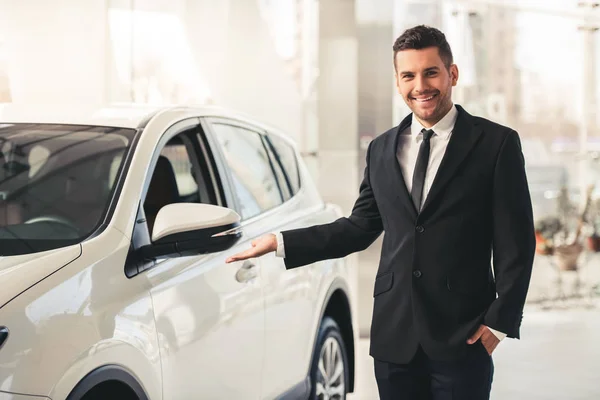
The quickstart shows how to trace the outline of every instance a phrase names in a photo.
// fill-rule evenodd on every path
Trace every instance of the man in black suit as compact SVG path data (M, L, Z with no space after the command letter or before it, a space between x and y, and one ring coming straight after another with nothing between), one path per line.
M489 400L493 373L492 353L504 336L517 339L532 268L535 244L532 209L519 137L514 130L468 113L451 101L451 93L458 80L458 70L444 34L435 28L417 26L404 32L393 45L396 83L399 92L412 111L400 124L374 139L369 146L363 182L351 215L331 223L264 236L253 243L251 249L230 258L229 262L262 255L274 251L285 258L286 268L295 268L321 260L341 257L367 248L385 230L383 246L375 284L370 353L375 361L375 374L381 399Z

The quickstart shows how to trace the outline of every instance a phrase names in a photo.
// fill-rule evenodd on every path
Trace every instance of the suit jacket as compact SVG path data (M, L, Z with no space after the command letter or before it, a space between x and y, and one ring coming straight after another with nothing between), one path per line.
M399 363L408 363L420 345L429 357L440 360L459 358L467 348L466 341L481 323L519 339L519 330L533 263L535 241L532 208L519 137L516 131L482 118L472 116L457 105L459 114L440 167L420 212L416 211L407 189L396 156L399 134L411 124L411 115L407 116L400 125L375 138L369 145L365 171L359 194L350 216L327 224L282 232L285 245L286 267L293 268L325 259L338 258L366 248L385 230L379 266L374 286L374 306L371 330L371 355L378 360Z

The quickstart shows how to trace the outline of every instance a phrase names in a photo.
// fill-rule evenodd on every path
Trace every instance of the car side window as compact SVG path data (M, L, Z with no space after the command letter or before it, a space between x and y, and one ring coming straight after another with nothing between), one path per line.
M296 157L296 153L293 147L283 139L278 136L273 134L268 134L268 140L275 154L276 161L280 163L288 183L291 188L292 195L296 194L299 190L301 186L298 164Z
M183 142L174 142L164 147L161 152L161 156L166 157L170 162L173 168L177 184L179 197L184 197L198 194L198 185L194 177L193 166L188 150Z
M212 126L218 141L221 147L232 177L235 191L240 205L240 212L243 219L247 219L258 215L283 203L282 195L272 167L272 162L269 157L261 134L254 131L236 126L213 122Z
M175 203L212 203L200 193L206 193L206 189L198 186L203 181L197 179L201 171L196 171L196 155L192 140L193 135L186 133L182 133L169 140L161 151L151 178L144 203L144 207L149 231L151 232L157 215L161 208L167 205Z

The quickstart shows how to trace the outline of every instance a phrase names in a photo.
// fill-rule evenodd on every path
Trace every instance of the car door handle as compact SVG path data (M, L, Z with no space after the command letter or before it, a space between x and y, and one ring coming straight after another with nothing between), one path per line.
M248 282L254 279L258 276L256 266L253 262L249 261L245 261L236 273L235 277L238 282L243 283Z

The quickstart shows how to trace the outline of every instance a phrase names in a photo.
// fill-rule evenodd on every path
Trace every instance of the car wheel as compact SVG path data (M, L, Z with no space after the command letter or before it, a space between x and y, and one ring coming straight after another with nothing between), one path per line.
M310 378L311 378L311 400L345 400L349 378L348 358L339 327L335 321L329 317L325 317L321 323L314 352Z

